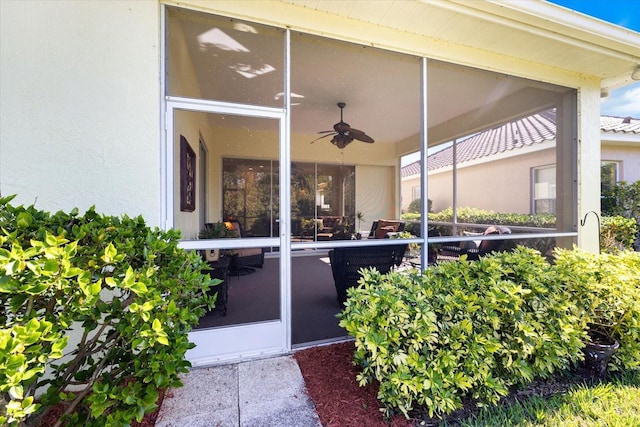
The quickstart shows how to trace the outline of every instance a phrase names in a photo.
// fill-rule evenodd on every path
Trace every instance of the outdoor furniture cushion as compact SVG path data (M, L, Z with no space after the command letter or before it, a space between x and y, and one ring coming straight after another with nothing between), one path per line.
M371 230L369 234L369 238L379 239L388 237L389 233L400 232L404 230L405 222L398 220L388 220L380 219L373 222Z
M437 258L438 261L444 261L457 260L461 256L466 254L468 260L477 260L481 257L495 251L505 250L505 240L482 240L476 248L475 242L461 242L457 245L444 245L439 248ZM511 231L508 227L491 225L481 234L485 236L492 234L511 234ZM478 234L472 233L473 237Z
M248 267L255 267L262 268L264 263L264 248L243 248L241 249L234 249L231 254L232 257L230 269L232 272L237 272L243 268ZM240 238L245 237L241 224L235 220L224 221L230 237L235 237Z

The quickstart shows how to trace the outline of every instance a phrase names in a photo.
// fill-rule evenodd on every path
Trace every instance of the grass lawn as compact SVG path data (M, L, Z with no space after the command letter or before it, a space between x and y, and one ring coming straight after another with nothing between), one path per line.
M479 414L463 420L456 425L468 427L493 426L547 426L551 427L624 426L640 426L640 371L616 375L612 374L608 380L592 384L574 385L565 393L545 398L534 396L517 402L508 406L500 406L483 409ZM452 425L445 422L442 426Z

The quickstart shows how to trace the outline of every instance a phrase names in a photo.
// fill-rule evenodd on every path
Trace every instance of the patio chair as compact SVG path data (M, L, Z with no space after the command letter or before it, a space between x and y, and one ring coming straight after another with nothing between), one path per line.
M467 260L478 260L480 257L496 251L505 250L505 240L482 240L478 246L471 242L462 242L458 245L447 245L441 246L438 250L437 261L445 261L458 260L463 255L467 255ZM511 234L511 231L508 227L492 225L487 228L484 232L477 235L482 236L497 234ZM475 235L475 233L467 233L471 235Z
M368 238L371 239L389 238L391 234L404 231L405 223L404 221L396 220L390 220L380 219L373 222Z
M319 221L317 235L317 240L322 241L331 240L335 238L338 233L339 229L342 225L345 218L342 216L325 216L320 218L319 217Z
M376 246L358 247L340 247L329 251L329 255L331 267L337 293L338 300L341 306L346 300L348 288L356 286L360 277L360 269L370 267L375 268L383 274L388 273L394 266L398 266L402 263L403 257L407 248L407 244L399 245Z
M229 268L229 275L233 275L237 276L252 273L254 268L262 268L264 263L264 248L243 248L241 249L235 249L230 252L231 260ZM240 222L233 218L229 218L225 223L229 237L234 237L241 238L246 237L242 226Z

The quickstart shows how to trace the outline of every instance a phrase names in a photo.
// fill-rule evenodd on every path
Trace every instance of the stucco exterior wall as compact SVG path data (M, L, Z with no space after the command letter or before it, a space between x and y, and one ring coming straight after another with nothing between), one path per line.
M640 180L640 142L633 144L610 144L604 141L601 151L601 155L602 161L614 161L619 162L618 176L618 180L632 183Z
M82 211L94 204L100 213L143 215L149 224L159 225L160 139L159 42L159 5L155 2L1 1L0 6L0 61L2 68L0 75L0 192L4 195L17 194L16 204L35 204L40 208L53 211L77 207Z
M458 197L458 207L473 207L497 212L530 214L531 198L531 168L555 164L555 149L548 149L544 151L506 158L493 162L481 163L467 167L458 167L457 193ZM429 174L429 198L433 203L432 211L437 212L452 206L452 177L450 172Z
M420 188L420 179L419 175L417 176L412 176L401 180L401 211L406 213L410 204L413 200L413 191L414 187Z

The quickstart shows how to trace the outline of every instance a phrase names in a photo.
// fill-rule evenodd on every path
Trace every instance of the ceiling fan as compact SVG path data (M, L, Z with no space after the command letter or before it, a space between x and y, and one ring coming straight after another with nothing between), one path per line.
M343 149L355 139L367 143L372 143L375 141L363 131L353 128L347 123L343 121L343 108L347 105L343 101L336 104L340 109L340 122L333 125L333 130L321 131L317 134L326 134L310 142L313 143L316 141L327 137L332 136L331 143L337 146L338 148Z

